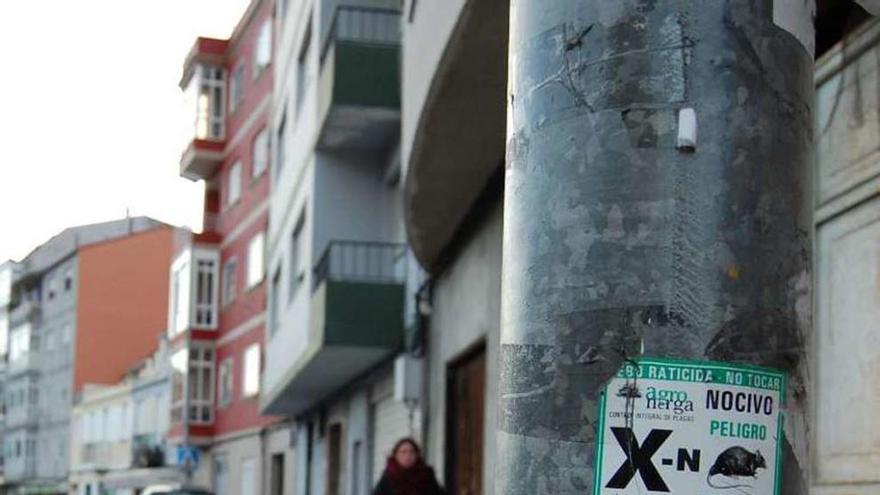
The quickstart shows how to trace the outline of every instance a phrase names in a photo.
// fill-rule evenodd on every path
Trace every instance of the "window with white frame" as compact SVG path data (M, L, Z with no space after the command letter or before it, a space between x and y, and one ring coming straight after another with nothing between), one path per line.
M214 352L211 348L194 347L189 350L181 349L172 356L172 365L174 369L172 377L172 417L177 421L181 421L184 401L184 388L188 389L189 403L189 422L196 424L205 424L213 422L214 380ZM188 358L188 367L186 363Z
M180 256L172 263L171 274L171 300L170 329L172 335L185 331L189 327L190 317L190 282L191 278L189 253L185 253Z
M233 392L233 369L234 363L232 358L226 358L219 367L218 372L218 405L221 407L225 407L231 404Z
M244 95L244 81L245 65L242 61L234 70L231 82L230 101L230 111L233 112L238 108Z
M209 139L213 140L222 139L225 135L225 127L226 85L225 70L221 67L216 66L202 65L197 70L184 91L184 97L187 107L195 110L195 138L200 139Z
M227 206L234 205L240 198L241 194L242 166L241 161L236 161L229 170L227 178L227 200L226 202Z
M256 396L260 390L260 377L261 357L260 344L254 344L245 349L244 357L242 395L246 397Z
M259 284L262 280L264 276L264 248L265 234L261 231L250 240L248 247L247 274L247 287L251 288Z
M226 260L224 265L222 277L223 277L222 284L223 284L222 299L223 304L226 305L232 302L236 298L237 282L237 258L233 257Z
M216 257L210 258L197 257L195 260L195 296L194 307L195 311L194 320L194 325L203 328L215 328L217 323L217 293L218 263Z
M269 155L269 142L267 130L263 127L256 135L253 142L252 155L252 178L256 178L263 174L268 167Z
M191 353L189 381L190 397L190 405L189 418L192 423L209 423L213 421L213 394L214 350L207 348L192 348Z
M258 78L266 67L271 63L272 49L272 18L265 20L261 27L255 48L253 78Z

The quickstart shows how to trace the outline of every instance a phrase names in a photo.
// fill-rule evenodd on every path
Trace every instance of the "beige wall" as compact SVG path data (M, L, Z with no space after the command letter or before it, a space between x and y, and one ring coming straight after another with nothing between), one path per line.
M428 459L434 466L439 477L444 472L445 460L444 454L446 414L446 374L448 365L481 342L486 342L486 396L484 441L483 494L494 494L494 475L496 460L495 434L497 423L496 405L500 325L502 210L500 202L489 210L487 216L454 262L436 282L429 334L429 420Z
M818 156L816 175L816 326L811 340L813 388L812 454L811 493L815 495L863 495L880 493L880 424L875 413L880 399L880 335L876 326L880 318L880 109L880 43L880 23L873 22L847 40L845 65L842 51L831 51L817 65L817 104L816 135Z
M262 436L258 431L226 440L216 441L202 463L199 475L199 484L214 489L214 464L218 457L224 456L228 465L227 484L227 495L242 495L246 493L243 483L243 466L246 460L251 459L255 462L254 484L251 488L254 494L268 495L270 490L271 460L273 454L285 454L284 483L284 495L294 494L294 451L290 444L290 434L287 426L267 430Z

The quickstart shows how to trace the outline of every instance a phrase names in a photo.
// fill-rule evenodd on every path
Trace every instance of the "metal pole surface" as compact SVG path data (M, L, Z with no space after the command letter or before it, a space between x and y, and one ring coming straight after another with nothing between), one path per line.
M496 494L517 495L593 493L599 391L628 359L644 356L760 365L785 370L789 379L783 447L783 494L806 494L808 365L805 342L811 330L811 191L813 80L813 9L810 0L511 0L507 164L505 191L498 447Z

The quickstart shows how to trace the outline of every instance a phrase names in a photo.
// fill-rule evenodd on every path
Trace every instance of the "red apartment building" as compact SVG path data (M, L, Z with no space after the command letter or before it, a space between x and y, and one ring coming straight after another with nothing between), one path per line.
M264 259L270 181L268 116L271 103L273 79L272 68L274 3L270 0L253 0L228 40L198 38L185 61L180 85L194 113L194 137L181 157L180 172L185 179L205 181L204 232L178 239L171 268L168 330L174 371L171 442L199 447L202 456L193 480L222 494L288 493L290 488L283 478L292 462L286 426L277 419L260 415L259 406L263 357L266 298Z

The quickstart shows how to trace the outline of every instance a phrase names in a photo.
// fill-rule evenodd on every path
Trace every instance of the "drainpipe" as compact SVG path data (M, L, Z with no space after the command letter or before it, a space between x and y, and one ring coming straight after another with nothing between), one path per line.
M812 1L679 1L511 0L507 165L505 187L497 479L494 493L509 495L594 493L599 394L626 361L641 357L671 358L759 365L786 371L789 380L784 438L781 444L784 495L807 493L807 359L803 344L811 329L811 187L813 91ZM618 448L610 437L607 449Z

